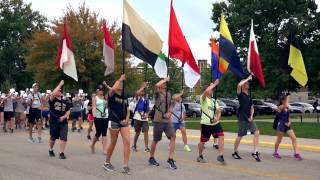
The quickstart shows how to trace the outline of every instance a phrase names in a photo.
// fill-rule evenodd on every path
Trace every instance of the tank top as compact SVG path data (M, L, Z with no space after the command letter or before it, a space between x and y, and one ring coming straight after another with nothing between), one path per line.
M107 118L108 116L108 112L106 108L106 100L102 99L100 99L97 95L96 97L96 118ZM106 117L102 117L101 115L102 113L106 113Z

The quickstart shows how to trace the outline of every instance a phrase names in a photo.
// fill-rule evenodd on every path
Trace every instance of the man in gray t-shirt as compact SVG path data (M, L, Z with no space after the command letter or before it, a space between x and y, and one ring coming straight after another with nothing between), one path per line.
M14 93L15 92L9 92L5 97L3 102L4 104L4 128L3 126L4 132L7 132L7 125L10 130L12 134L13 133L14 123L14 115L13 102L15 101L16 97Z
M82 129L83 118L82 117L83 98L77 94L73 99L72 97L72 107L70 113L71 111L72 127L72 132L73 132L77 129L76 126L76 122L78 122L78 131L79 133Z
M153 141L151 145L151 149L150 153L149 164L155 166L159 166L159 164L155 159L155 153L156 147L158 142L161 141L163 131L169 139L170 140L169 149L169 157L167 161L171 169L177 169L177 165L176 167L175 162L173 159L173 155L175 150L175 141L176 137L173 126L171 122L171 112L172 110L170 105L171 103L171 97L166 88L166 83L171 79L168 77L158 82L155 86L155 100L154 109L155 111L153 123L154 123L153 130Z

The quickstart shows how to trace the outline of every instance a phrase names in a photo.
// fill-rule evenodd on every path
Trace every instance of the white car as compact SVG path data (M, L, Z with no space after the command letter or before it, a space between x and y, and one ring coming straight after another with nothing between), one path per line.
M293 107L298 108L300 109L301 107L301 112L304 113L312 113L314 111L314 107L311 105L307 103L299 102L295 102L288 104Z

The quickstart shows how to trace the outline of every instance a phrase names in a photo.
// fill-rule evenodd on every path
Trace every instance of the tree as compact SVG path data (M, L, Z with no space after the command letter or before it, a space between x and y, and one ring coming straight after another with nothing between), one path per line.
M102 19L98 19L98 14L91 11L83 2L76 11L69 6L64 16L51 22L53 25L44 31L35 33L32 40L25 45L30 49L30 51L25 58L27 63L27 70L34 74L34 78L38 81L43 88L53 88L60 79L66 79L65 91L74 92L80 88L88 92L93 92L102 81L106 80L109 85L113 84L115 80L119 78L122 73L122 60L123 56L121 46L121 28L115 23L111 24L107 22L107 25L115 47L115 72L107 77L104 76L105 67L103 62L101 61L103 48L102 41L103 37L102 28ZM78 83L62 74L62 72L56 69L56 59L61 40L61 36L63 32L63 18L67 19L69 35L71 42L71 47L74 53L79 80ZM126 53L124 54L126 61L125 65L127 78L126 84L126 92L130 94L133 90L139 88L136 83L137 78L134 73L130 68L133 64L128 59L129 55Z
M253 91L255 96L260 97L276 97L282 91L288 89L295 90L299 87L297 83L280 69L279 64L279 60L290 30L295 32L302 41L300 44L309 77L308 88L313 91L319 90L319 74L315 67L319 67L319 63L315 59L319 56L319 52L315 52L315 48L319 48L319 41L320 34L319 30L320 24L319 14L317 11L317 6L313 0L288 0L290 1L275 0L271 1L267 0L229 0L227 5L225 2L213 3L212 16L213 23L219 24L219 17L222 12L225 14L227 22L235 44L239 50L240 56L244 59L243 63L246 63L247 53L247 49L249 42L251 18L254 22L254 30L257 37L258 45L262 63L263 70L266 81L266 89L260 89L257 82L253 81ZM224 89L235 89L235 81L232 88L227 85ZM221 82L221 87L227 81L231 80L229 78ZM219 25L218 25L212 30L219 31Z
M22 0L1 0L0 3L0 73L1 85L0 89L4 90L14 86L19 89L23 88L28 87L32 84L32 79L31 74L25 71L26 66L24 56L28 52L28 48L24 47L22 43L28 42L31 38L33 33L38 32L44 30L46 18L44 16L40 15L38 11L33 11L31 8L31 4L24 4Z

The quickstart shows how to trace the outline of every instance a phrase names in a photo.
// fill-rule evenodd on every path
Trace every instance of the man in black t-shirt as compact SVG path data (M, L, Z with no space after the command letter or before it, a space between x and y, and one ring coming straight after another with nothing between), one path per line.
M249 81L253 79L251 75L249 77L241 81L240 82L237 87L237 94L240 106L239 105L238 116L238 136L235 141L234 148L234 153L231 155L236 159L241 159L241 158L238 153L238 148L240 144L240 142L243 136L247 135L247 132L250 131L250 133L254 134L253 142L254 146L254 150L253 151L252 156L256 161L260 162L260 154L257 150L257 147L259 143L259 130L256 125L253 118L254 111L254 107L251 100L249 96Z
M54 90L50 96L49 104L50 110L50 137L49 150L49 154L50 158L55 156L53 149L56 139L60 139L60 151L59 158L62 159L66 159L64 152L66 146L68 130L68 123L67 118L70 114L69 108L69 104L62 98L61 89L64 84L64 83L63 79L59 84Z

